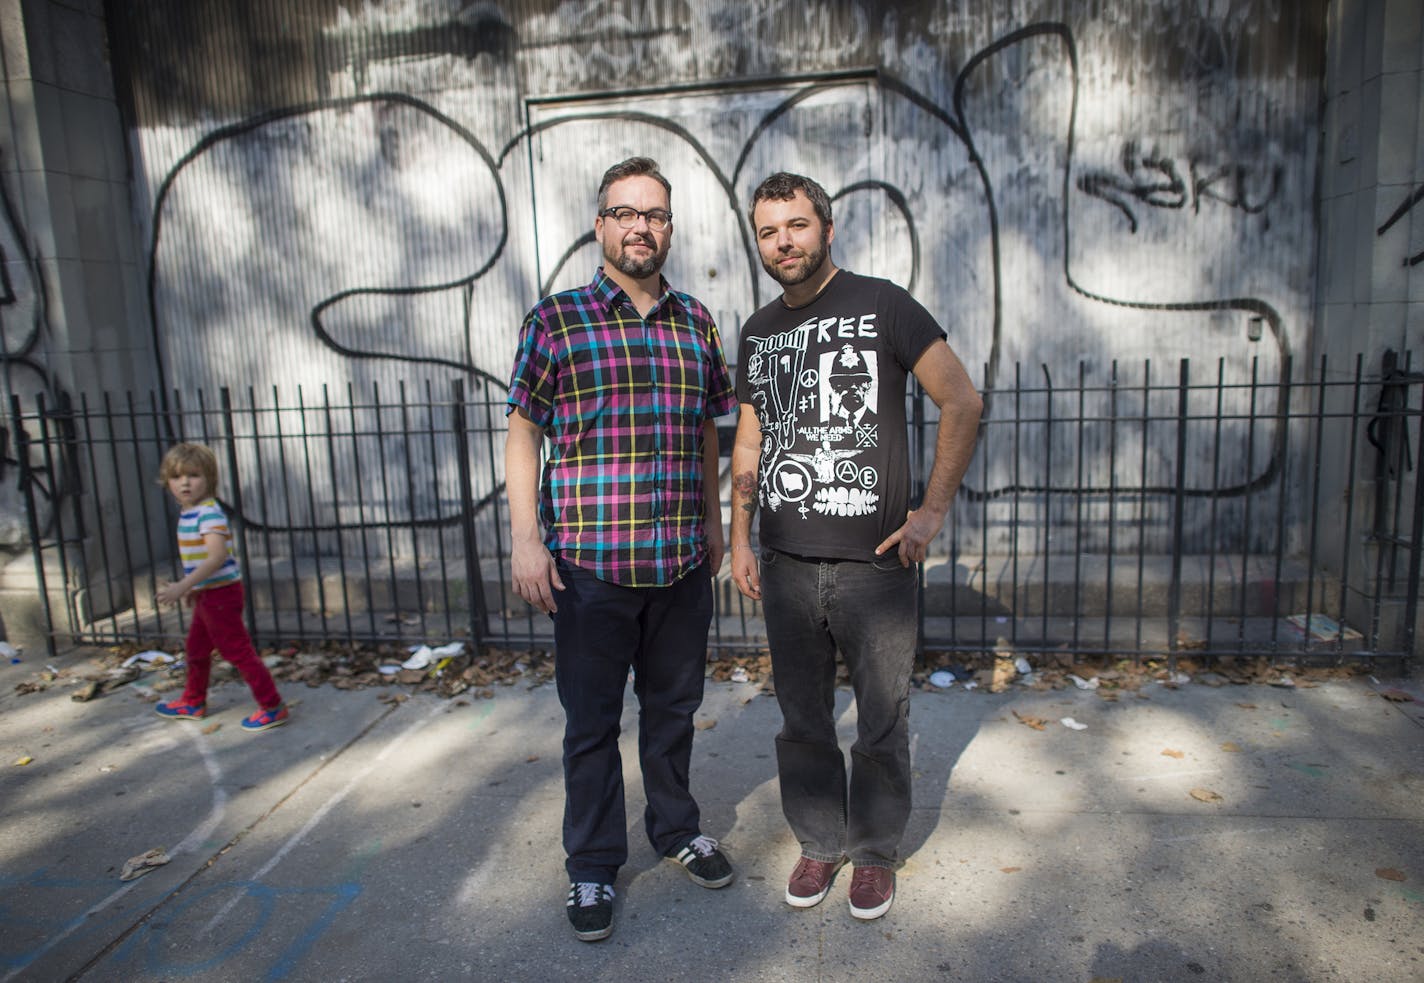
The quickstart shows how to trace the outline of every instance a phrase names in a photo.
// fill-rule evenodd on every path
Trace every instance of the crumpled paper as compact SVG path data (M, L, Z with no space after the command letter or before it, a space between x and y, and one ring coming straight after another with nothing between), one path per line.
M459 655L464 651L465 643L461 641L457 641L435 648L425 645L411 646L409 651L413 654L401 664L401 668L408 669L423 669L439 659Z

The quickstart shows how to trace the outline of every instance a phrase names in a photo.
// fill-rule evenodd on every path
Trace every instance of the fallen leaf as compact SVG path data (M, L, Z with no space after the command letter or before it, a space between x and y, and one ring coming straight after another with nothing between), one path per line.
M1235 704L1240 708L1245 709L1251 709L1253 710L1257 708L1254 703L1239 702Z
M23 756L14 762L14 766L25 766L33 762L33 758L30 756Z
M1239 752L1242 750L1240 746L1234 742L1228 741L1221 744L1221 750L1224 752Z
M1015 710L1013 714L1019 721L1029 727L1039 731L1044 731L1048 722L1046 719L1021 714Z
M1414 702L1415 698L1411 694L1399 689L1389 689L1380 693L1381 697L1392 702Z
M1007 866L1000 869L1002 873L1009 874L1020 872L1022 868L1018 866Z
M153 868L169 863L170 859L163 848L154 848L140 855L133 857L126 861L120 875L120 880L125 881L133 880L150 872Z
M1398 882L1402 882L1407 879L1405 874L1398 870L1393 868L1377 868L1375 872L1376 876L1382 879Z
M1180 759L1184 758L1184 752L1179 750L1171 749L1165 749L1160 753L1164 756L1167 756L1176 759Z
M1212 790L1201 788L1193 788L1189 793L1191 797L1199 801L1210 803L1219 803L1223 801L1222 796Z
M695 726L696 730L709 730L715 728L717 724L717 719L704 719L696 721Z
M536 762L540 759L538 755L532 755L525 758L526 763L531 763Z
M202 728L202 734L210 734L214 733L220 729L222 725L221 722L217 722L215 721Z

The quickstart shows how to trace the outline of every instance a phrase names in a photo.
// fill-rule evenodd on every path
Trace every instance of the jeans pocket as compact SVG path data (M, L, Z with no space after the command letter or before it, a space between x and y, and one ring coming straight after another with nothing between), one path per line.
M759 551L759 560L762 567L773 565L776 563L779 554L774 550L768 547L762 547Z
M898 550L893 550L871 561L871 565L875 570L887 573L906 569L900 562ZM909 568L913 570L913 565Z

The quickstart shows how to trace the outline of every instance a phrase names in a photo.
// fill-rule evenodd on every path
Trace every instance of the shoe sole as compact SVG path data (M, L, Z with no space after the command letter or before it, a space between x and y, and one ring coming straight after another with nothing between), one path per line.
M575 935L580 941L587 942L599 941L607 938L611 935L613 930L611 925L606 928L586 931L579 931L575 930Z
M893 893L892 896L876 907L867 909L863 908L858 908L853 904L850 905L850 912L853 917L862 920L874 920L884 915L890 908L894 899Z
M263 731L284 725L289 721L286 719L276 721L258 726L251 726L245 723L242 724L242 729L249 732L258 732Z
M829 883L826 888L817 895L806 897L793 895L788 888L785 894L785 900L787 904L797 908L811 908L822 902L829 893L831 885Z
M837 876L846 863L843 857L840 862L836 864L827 881L825 888L817 895L804 897L791 894L789 884L784 896L784 899L788 905L798 908L810 908L819 904L827 897L835 882Z
M176 721L183 720L197 721L205 719L205 715L187 714L167 714L159 712L155 710L156 715L168 720L172 720Z
M688 878L700 888L707 888L713 890L720 888L725 888L736 879L736 870L722 878L711 880L700 877L687 868L682 868L682 862L673 856L669 856L669 860L688 872Z
M666 857L665 859L675 864L685 871L688 877L695 883L705 888L712 889L719 889L731 884L735 877L735 870L724 877L714 880L703 878L695 874L674 857Z

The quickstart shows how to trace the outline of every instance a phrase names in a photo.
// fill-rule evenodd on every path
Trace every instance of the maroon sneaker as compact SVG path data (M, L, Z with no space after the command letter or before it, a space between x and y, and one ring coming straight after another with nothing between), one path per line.
M849 891L850 912L856 919L869 920L879 918L889 910L893 901L895 890L895 875L889 868L874 866L855 866Z
M834 862L824 862L802 856L798 861L790 876L785 896L786 902L794 907L803 908L813 907L822 901L828 893L837 871L844 863L844 858Z

